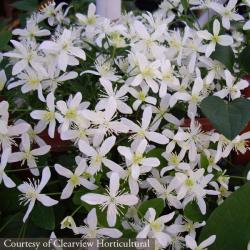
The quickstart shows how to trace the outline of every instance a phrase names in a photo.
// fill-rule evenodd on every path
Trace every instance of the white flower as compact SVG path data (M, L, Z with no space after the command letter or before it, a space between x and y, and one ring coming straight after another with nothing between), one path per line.
M98 223L97 219L96 210L94 207L88 214L85 220L84 221L85 225L77 228L78 234L82 234L83 236L83 238L101 238L106 237L115 238L119 238L123 235L122 234L118 229L113 228L109 228L97 227Z
M148 157L148 158L143 155L146 149L147 145L147 141L145 139L141 140L137 147L133 148L129 148L124 146L120 146L117 148L119 153L125 157L127 166L128 166L131 172L132 178L137 181L139 177L142 173L146 173L150 171L154 167L156 167L160 165L160 161L155 157Z
M232 100L233 100L240 97L241 95L241 90L242 90L248 87L249 85L248 81L244 80L241 80L236 83L235 82L236 79L232 75L228 70L225 70L225 74L226 86L222 88L223 89L219 91L214 93L215 96L218 96L223 99L224 98L229 95Z
M66 199L70 197L75 187L76 188L78 186L82 186L88 189L93 190L97 188L97 186L83 177L83 173L86 171L87 165L85 159L82 159L75 170L74 173L68 169L58 164L55 164L55 169L57 173L69 179L67 184L62 192L61 197L61 199Z
M15 80L9 83L8 88L9 89L15 88L16 87L22 85L21 89L22 93L26 93L31 92L35 90L37 90L38 95L39 99L43 102L45 101L45 99L43 95L43 90L42 81L45 79L45 75L44 75L40 72L32 69L31 67L27 66L24 71L17 76L19 79L17 81Z
M16 186L16 184L7 176L5 172L5 168L7 164L10 153L11 155L10 149L7 149L3 151L1 156L0 173L0 184L1 184L3 180L4 185L8 188L12 188Z
M0 144L2 147L2 151L3 151L8 148L11 148L12 144L15 144L14 138L19 135L24 133L28 131L29 127L29 124L25 123L22 123L14 125L8 125L8 120L4 120L0 119Z
M85 32L89 33L91 28L91 30L96 28L96 26L97 18L95 14L96 10L96 6L92 3L90 5L89 3L87 15L84 15L80 13L77 13L76 16L77 17L80 24L82 25L86 25L87 27L86 26L87 31Z
M32 180L34 181L32 183L29 179L29 183L25 182L17 187L20 192L24 194L22 194L20 200L25 206L29 203L28 208L25 215L23 219L23 222L27 222L26 221L34 206L36 201L37 200L43 204L45 206L49 207L54 205L58 203L59 202L55 200L44 194L41 194L42 189L45 187L49 180L51 176L51 173L49 167L46 167L43 169L41 181Z
M44 29L40 30L38 24L37 25L37 20L34 19L36 18L29 18L26 23L26 27L23 29L14 29L12 32L13 35L17 35L23 39L27 38L33 40L37 37L49 36L50 35L50 31L46 29Z
M101 170L102 164L103 164L107 167L113 171L115 171L115 164L111 160L107 159L106 155L108 154L114 145L116 140L116 136L111 136L104 140L102 144L99 148L94 149L96 148L91 147L88 143L84 141L80 141L79 143L79 147L80 151L90 158L90 164L88 170L91 174L94 174Z
M132 106L135 111L138 110L139 106L144 103L153 104L151 105L156 105L157 101L157 99L156 98L152 96L148 96L149 88L149 86L144 83L143 82L140 86L141 89L140 90L136 88L130 87L129 89L129 93L136 99L133 103Z
M223 46L229 46L233 44L233 39L231 36L227 35L219 35L220 29L220 24L218 20L216 18L213 23L213 34L210 34L207 30L199 31L198 30L197 35L203 39L210 41L206 48L206 57L209 57L215 50L216 45L217 43Z
M126 104L127 97L126 95L129 90L129 88L127 85L123 85L118 91L117 87L114 89L113 90L112 83L108 80L103 79L105 78L100 78L100 82L101 84L104 88L106 93L101 95L101 97L99 101L96 105L96 110L101 110L105 109L109 99L112 98L115 100L117 109L120 113L125 114L132 114L132 110L131 107Z
M104 137L107 133L116 133L114 134L123 133L127 133L128 131L128 127L123 123L117 120L114 120L116 111L117 109L116 104L116 100L115 102L114 98L109 98L109 99L106 106L104 111L97 111L97 112L89 110L83 110L81 113L85 118L93 123L94 127L93 129L89 130L94 136L93 141L94 145L97 145L101 143Z
M117 173L113 172L110 177L110 181L109 188L105 191L108 192L104 195L105 194L99 194L91 193L81 196L81 200L89 204L94 205L100 204L100 205L104 210L107 206L107 217L108 225L111 226L115 226L116 222L116 218L119 213L119 207L127 206L131 206L137 204L138 202L138 198L134 195L126 193L122 193L122 191L119 191L119 176Z
M40 49L44 50L57 55L57 61L59 69L60 69L65 72L67 68L67 65L77 65L80 63L79 62L75 57L85 60L86 58L85 52L79 47L74 44L74 34L71 30L65 29L64 30L62 34L59 38L58 38L56 42L52 41L45 41L40 45Z
M144 110L142 118L142 122L141 126L140 126L129 120L125 118L122 118L122 122L128 126L132 133L135 133L132 137L134 140L139 141L145 138L149 141L152 141L158 144L162 144L164 145L168 143L168 138L161 134L153 131L150 131L149 127L152 116L152 108L149 106L144 109Z
M7 78L4 70L1 70L0 73L0 91L2 91L7 81Z
M206 204L204 200L204 199L207 194L214 195L218 195L219 193L218 191L205 189L205 188L214 176L211 174L204 176L205 169L198 169L197 171L193 171L192 169L188 170L184 173L178 173L178 171L175 175L175 180L177 181L173 184L175 187L177 194L177 199L180 200L184 198L183 204L184 208L190 201L195 200L196 200L202 214L206 214Z
M137 54L138 66L139 73L134 77L132 77L128 79L128 83L132 86L139 86L143 81L144 80L154 93L157 93L159 89L159 86L156 80L161 78L161 75L159 70L158 69L160 65L160 63L159 61L149 62L147 58L142 54Z
M211 9L212 9L218 13L222 18L222 24L224 28L229 29L230 29L230 21L240 21L244 20L244 17L236 13L236 12L235 8L238 1L236 0L230 0L225 7L223 4L217 3L215 2L211 3Z
M13 67L12 70L12 75L16 75L23 71L23 70L27 69L28 66L32 66L36 71L43 75L44 75L48 74L42 65L42 60L40 56L38 56L37 51L34 45L35 44L30 44L26 42L25 44L14 40L9 41L12 43L15 48L16 49L12 52L8 52L4 53L4 56L8 57L15 58L17 61Z
M145 216L145 220L146 222L144 228L137 234L137 238L146 238L147 236L150 238L155 238L162 248L166 248L169 244L171 242L171 238L168 233L164 232L165 227L165 223L169 222L173 218L175 213L173 212L169 214L156 218L156 213L155 209L151 208L149 208L146 213Z
M159 107L153 106L152 107L153 113L155 113L156 114L152 122L151 129L154 131L158 129L163 119L170 123L175 124L173 125L179 126L181 123L181 121L172 114L170 110L170 101L171 95L169 94L167 94L161 99Z
M82 109L89 107L89 103L87 102L81 104L82 96L83 95L79 92L78 91L74 97L70 96L70 97L67 102L62 101L57 101L56 104L57 108L61 113L64 116L60 118L58 116L58 120L61 124L61 131L64 132L69 129L73 122L74 123L78 124L79 123L83 123L87 125L88 121L81 116L81 113Z
M9 158L8 162L12 163L15 162L22 161L22 163L23 165L26 160L27 162L28 167L29 167L32 174L37 176L39 175L39 171L37 167L36 160L37 156L40 156L46 154L50 151L51 146L48 145L44 146L31 150L30 146L30 139L27 133L24 134L22 134L21 139L22 139L21 144L21 152L18 152L12 153L10 157Z
M99 76L103 79L116 82L117 81L119 80L120 76L116 75L116 70L113 66L113 62L111 62L110 58L107 57L103 55L99 55L95 61L95 66L94 66L96 70L87 70L82 72L81 74L85 74L87 73Z
M178 145L182 148L186 150L188 150L188 154L189 160L194 163L197 159L198 155L197 151L199 148L203 149L208 143L209 145L208 135L205 134L201 129L201 125L197 122L195 121L194 117L192 117L190 126L185 133L182 128L179 128L178 132L174 135L174 141L177 141Z
M174 189L174 187L170 181L170 183L167 187L161 184L157 179L153 178L147 178L147 182L152 186L156 193L157 197L161 198L165 201L166 201L168 206L172 206L176 208L176 209L180 209L182 208L182 204L181 203L173 193Z
M60 119L59 116L60 115L56 112L55 111L55 103L54 105L55 98L53 93L49 93L46 99L47 109L48 110L38 110L32 111L30 115L34 119L40 120L37 126L42 130L44 129L49 125L48 133L51 138L54 138L56 123L56 119Z
M175 77L174 72L174 68L171 64L169 60L163 60L161 63L161 77L160 86L159 95L162 99L167 93L167 90L169 86L175 86L179 84L179 82L178 78Z
M185 238L186 244L187 247L193 250L203 250L207 249L207 247L213 244L216 238L216 236L214 235L211 236L207 239L203 241L202 241L198 246L196 242L191 236L187 235Z

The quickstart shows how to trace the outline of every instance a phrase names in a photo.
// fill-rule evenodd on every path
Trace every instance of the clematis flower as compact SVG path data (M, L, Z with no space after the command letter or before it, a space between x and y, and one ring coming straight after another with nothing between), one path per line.
M55 103L54 105L55 98L53 93L49 93L46 99L47 109L48 110L38 110L32 111L30 115L34 119L40 120L36 126L42 130L43 130L49 125L48 133L51 138L54 138L56 123L56 119L60 119L59 113L55 112Z
M120 113L125 114L132 114L132 110L131 107L126 104L127 97L126 95L129 90L129 88L127 85L123 85L119 90L117 88L113 89L112 84L110 81L100 78L100 82L101 84L104 88L106 93L101 95L101 97L99 101L96 105L96 110L101 110L105 109L109 99L112 98L115 100L117 109Z
M12 145L15 144L14 138L28 131L29 127L29 124L25 123L22 123L14 125L8 125L8 119L4 120L1 119L0 122L0 144L2 148L2 152L3 151L9 148L11 149Z
M195 240L195 239L188 235L185 237L186 245L189 249L195 250L198 249L205 249L209 246L213 244L216 238L216 236L214 235L211 236L207 239L203 241L198 245L197 244Z
M171 181L167 187L161 184L157 179L153 178L147 178L147 181L152 187L155 191L157 195L157 197L162 198L165 202L166 200L167 205L171 207L172 206L176 208L176 209L180 209L182 208L182 204L181 203L173 193L174 189L174 187L171 183Z
M225 29L230 29L230 21L240 21L244 20L244 17L236 13L236 10L235 10L237 2L239 1L235 0L231 0L229 1L228 2L226 6L225 6L222 4L216 2L212 2L211 5L211 9L212 9L218 13L222 18L222 24Z
M207 188L206 187L213 177L212 173L205 176L204 175L205 169L199 169L195 171L194 171L190 169L185 172L186 173L180 173L178 171L175 175L175 180L173 184L175 187L177 194L177 199L181 201L184 197L183 204L182 202L184 208L190 201L195 200L196 200L202 214L206 214L206 204L203 198L207 195L205 194L214 195L218 195L219 193L218 191L205 189Z
M26 25L27 26L23 29L14 29L12 32L13 35L17 35L22 39L28 39L26 38L33 40L37 37L49 36L50 35L50 31L46 29L41 29L40 31L38 24L37 25L37 20L33 17L31 17L31 18L27 20Z
M218 20L216 18L213 23L213 34L211 34L206 30L201 31L197 31L197 35L201 38L210 41L206 48L206 54L205 52L206 57L209 57L215 50L216 45L217 43L223 46L229 46L233 44L233 39L231 36L227 35L219 35L220 29L220 24Z
M149 86L143 83L140 85L140 89L131 87L129 88L129 92L136 100L134 101L132 106L135 111L137 111L140 105L144 103L153 104L151 105L156 105L157 101L157 99L155 97L151 96L149 96Z
M116 139L116 137L115 136L111 136L104 140L102 144L99 148L94 149L96 148L91 147L88 143L84 141L80 141L79 143L79 147L80 151L90 158L90 164L88 170L91 174L94 174L101 170L102 164L109 168L114 172L116 168L115 165L111 160L107 159L106 155L110 152L115 143Z
M85 171L86 171L87 167L87 165L85 159L82 159L75 170L74 173L68 169L64 167L59 164L55 164L55 169L58 174L65 177L69 179L67 184L63 190L61 195L61 199L66 199L70 197L75 187L76 188L78 186L82 186L88 189L93 190L97 188L97 186L91 182L86 179L82 176Z
M32 67L34 69L38 72L43 75L47 75L47 73L42 64L42 60L41 56L38 55L37 52L36 44L32 43L29 43L19 42L15 40L10 41L15 48L16 49L12 52L8 52L4 53L4 56L16 59L17 61L13 67L12 69L12 73L13 75L17 75L18 74L24 70L26 70L28 66Z
M132 134L133 133L135 134L131 136L135 141L139 141L145 138L149 141L152 141L158 144L162 144L164 145L168 143L168 138L161 134L153 131L150 131L149 126L150 126L150 122L152 118L152 108L149 106L144 109L142 118L142 122L141 126L138 125L133 122L132 121L125 118L122 118L122 122L128 126Z
M50 52L50 53L58 55L57 61L59 69L60 69L65 72L67 68L67 65L72 65L72 62L75 66L79 64L78 58L77 60L76 57L82 59L82 60L86 60L86 56L84 51L79 47L74 44L74 34L71 30L65 29L64 30L62 34L57 40L58 41L45 41L40 45L40 49L46 51Z
M43 102L45 101L45 99L43 95L43 86L42 81L47 77L40 72L32 69L31 67L27 66L25 69L25 71L17 75L17 76L19 79L17 81L15 80L9 83L8 88L9 89L15 88L16 87L22 85L21 89L22 93L26 93L31 92L36 90L38 94L39 99Z
M12 188L16 186L16 184L7 176L5 172L5 168L7 164L9 156L11 153L10 149L9 148L3 151L1 156L0 171L0 183L1 185L2 181L7 188Z
M30 169L31 173L36 176L40 175L39 174L39 171L37 167L36 160L37 156L39 156L47 154L50 150L51 146L48 145L44 146L31 150L30 146L30 139L27 133L23 133L21 137L22 141L21 142L21 151L19 152L12 153L10 157L9 158L8 162L10 162L10 163L22 161L22 166L27 160L27 164Z
M109 226L115 226L116 222L117 215L119 214L119 207L128 206L132 206L138 203L138 198L134 195L126 193L122 193L119 189L119 176L117 173L113 172L110 177L110 181L109 188L106 189L106 194L99 194L91 193L81 196L81 200L91 205L100 205L103 211L107 206L107 221Z
M236 83L235 82L236 79L232 75L228 70L225 70L225 74L226 86L222 88L223 89L219 91L214 93L215 96L218 96L223 99L224 98L229 95L232 100L233 100L240 97L241 95L241 90L242 90L248 87L249 85L248 81L244 80L241 80Z
M81 103L82 98L82 94L78 91L74 97L70 96L70 97L67 102L65 102L61 100L56 102L56 106L59 111L61 112L62 116L57 118L60 123L61 123L61 127L60 128L62 132L64 132L69 129L69 128L72 124L77 123L75 124L81 123L85 125L88 125L88 121L81 116L81 111L89 106L88 102Z
M151 208L149 208L146 213L145 216L145 220L146 222L144 228L138 233L136 238L145 238L147 237L156 239L156 240L159 244L161 248L166 248L169 244L171 242L171 238L169 234L165 232L164 231L165 227L165 223L169 222L173 218L175 213L173 212L169 214L156 218L156 213L155 209Z
M118 229L114 228L109 228L97 227L98 223L97 219L96 210L94 207L88 214L85 220L84 221L85 225L77 228L78 234L82 234L84 239L85 238L89 239L92 238L101 238L106 237L115 238L119 238L123 235L122 234Z
M28 208L23 219L24 224L25 223L35 204L37 200L43 204L44 206L49 207L54 205L58 203L59 202L55 200L44 194L41 194L42 189L45 187L49 180L51 176L51 173L49 167L45 167L42 172L42 174L41 181L37 180L37 181L33 179L33 181L29 180L29 182L25 182L19 185L17 188L22 194L21 193L20 203L26 205L24 206L28 205Z
M94 145L99 145L102 141L104 137L107 133L116 133L114 134L123 133L127 133L128 131L128 127L123 123L117 120L114 120L116 111L117 109L116 104L116 100L115 102L114 98L109 98L109 99L106 106L104 111L97 111L97 112L89 110L85 110L81 111L82 116L86 119L92 122L94 126L94 128L90 129L89 132L94 135L93 141Z
M132 77L128 79L128 83L132 86L139 86L145 79L145 81L150 88L151 88L154 93L157 93L159 89L159 86L156 80L161 78L161 75L159 70L158 69L160 65L160 63L159 61L149 62L147 58L143 55L141 54L137 54L138 65L139 73L134 77Z
M95 14L96 12L96 7L92 2L90 5L89 3L87 15L84 15L80 13L77 13L76 16L80 24L86 26L86 33L88 33L95 29L96 27L97 22L97 18Z
M160 161L155 157L148 157L144 156L144 153L146 149L147 145L147 141L144 139L142 140L141 140L137 147L133 148L134 147L130 148L124 146L120 146L117 148L119 153L123 156L124 156L126 160L126 164L128 167L131 174L132 179L129 179L131 190L132 193L137 194L139 189L137 182L141 174L144 174L151 171L151 169L160 165Z

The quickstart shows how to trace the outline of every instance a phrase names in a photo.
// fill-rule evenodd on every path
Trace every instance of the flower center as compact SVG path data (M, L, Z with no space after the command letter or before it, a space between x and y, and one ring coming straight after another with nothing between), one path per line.
M67 119L71 119L72 120L76 118L77 114L77 112L75 108L72 108L68 109L68 110L65 115L65 116Z
M140 164L141 162L144 158L142 154L138 153L134 154L133 158L133 162L136 164Z
M72 175L70 179L71 184L75 187L79 185L80 185L79 178L77 175Z

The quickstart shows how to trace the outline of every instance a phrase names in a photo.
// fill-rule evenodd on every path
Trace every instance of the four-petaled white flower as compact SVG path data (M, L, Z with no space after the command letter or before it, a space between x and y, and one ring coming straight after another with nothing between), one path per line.
M58 174L65 177L69 179L67 184L63 190L61 195L61 199L66 199L70 197L75 187L76 188L78 186L82 186L88 189L93 190L97 188L97 186L90 181L88 180L84 177L84 173L86 172L87 167L86 160L84 159L82 159L75 170L74 173L70 170L58 164L55 164L55 169Z
M45 206L49 207L57 204L59 202L58 201L51 198L45 194L41 194L42 189L46 186L51 176L51 173L49 167L45 167L42 172L42 174L41 181L33 179L33 182L30 180L21 184L17 187L20 192L22 193L20 198L20 202L24 204L25 206L28 205L28 208L23 219L23 222L27 222L26 221L34 206L36 201L37 200L43 204Z
M107 206L107 221L109 226L115 226L117 217L118 214L119 216L119 210L120 206L121 208L125 206L132 206L138 203L138 199L135 195L129 194L119 190L120 183L119 185L119 183L120 179L118 174L114 172L113 172L110 177L110 181L109 188L106 189L107 194L101 194L91 193L81 196L81 200L91 205L97 205L99 204L103 211Z
M229 46L233 44L233 39L231 36L227 35L219 35L220 29L220 24L218 20L216 18L213 23L213 34L209 33L207 30L199 31L198 30L197 35L203 39L210 41L206 48L206 54L205 52L206 57L209 57L215 50L216 44L219 44L223 46Z
M85 220L84 221L85 225L77 228L77 234L82 234L83 236L83 238L88 238L86 239L93 238L99 238L108 237L115 238L119 238L123 235L122 234L118 229L114 228L104 228L98 227L98 223L97 219L96 210L94 207L88 214Z
M156 218L156 213L155 209L151 208L149 208L146 213L144 219L145 217L145 225L143 229L137 234L137 238L144 238L148 237L151 238L155 238L162 248L166 248L169 244L171 242L171 238L169 234L164 231L165 227L165 223L169 222L173 218L175 213L173 212L169 214Z
M21 148L20 146L21 152L15 152L11 154L8 160L8 162L12 163L15 162L22 161L22 163L23 165L26 160L27 162L28 167L29 167L32 174L38 176L39 174L39 169L38 171L36 160L37 156L39 156L47 154L50 150L51 146L47 145L34 149L31 150L30 139L28 134L26 133L21 136L22 141L21 142Z
M185 238L186 244L187 247L193 250L203 250L207 249L207 247L211 245L215 242L216 236L214 235L211 236L207 239L203 241L198 245L197 244L195 240L191 236L187 235Z

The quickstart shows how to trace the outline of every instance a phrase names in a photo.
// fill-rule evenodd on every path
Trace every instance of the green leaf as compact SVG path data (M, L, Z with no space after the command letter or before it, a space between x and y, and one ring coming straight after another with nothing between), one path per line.
M205 154L202 153L200 159L200 163L202 168L207 169L208 165L209 167L209 162Z
M46 207L39 203L36 203L34 209L32 210L31 217L32 222L39 227L49 230L54 230L55 228L55 219L54 212L52 207Z
M184 211L184 216L189 219L195 222L201 222L205 220L205 216L203 215L202 214L196 202L192 201L193 202L190 202L185 206Z
M242 68L245 72L250 73L250 45L246 46L240 54L239 57L239 64L241 70Z
M247 245L250 239L250 182L249 182L237 190L232 194L218 207L212 213L207 221L206 225L203 229L200 236L199 241L202 241L208 237L212 235L216 235L216 240L214 244L208 248L211 250L226 250L247 249Z
M212 59L215 59L219 61L225 65L230 71L233 71L233 67L235 60L234 52L230 46L222 46L217 44L215 50L211 56Z
M138 210L138 216L141 218L143 218L149 208L154 208L156 211L156 217L158 217L162 212L165 206L164 203L163 199L159 198L154 198L156 199L151 199L143 202L140 206Z
M182 4L184 10L187 11L189 7L189 2L186 0L181 0L181 4Z
M12 36L12 33L10 31L6 30L2 30L1 32L0 30L0 50L4 50L7 46Z
M238 98L228 103L218 97L214 96L209 96L202 101L200 107L204 115L207 117L214 127L217 130L230 140L232 140L245 128L247 124L250 119L250 100L242 98Z
M38 0L23 0L15 2L11 5L14 7L19 10L26 11L31 11L36 9L38 5Z

